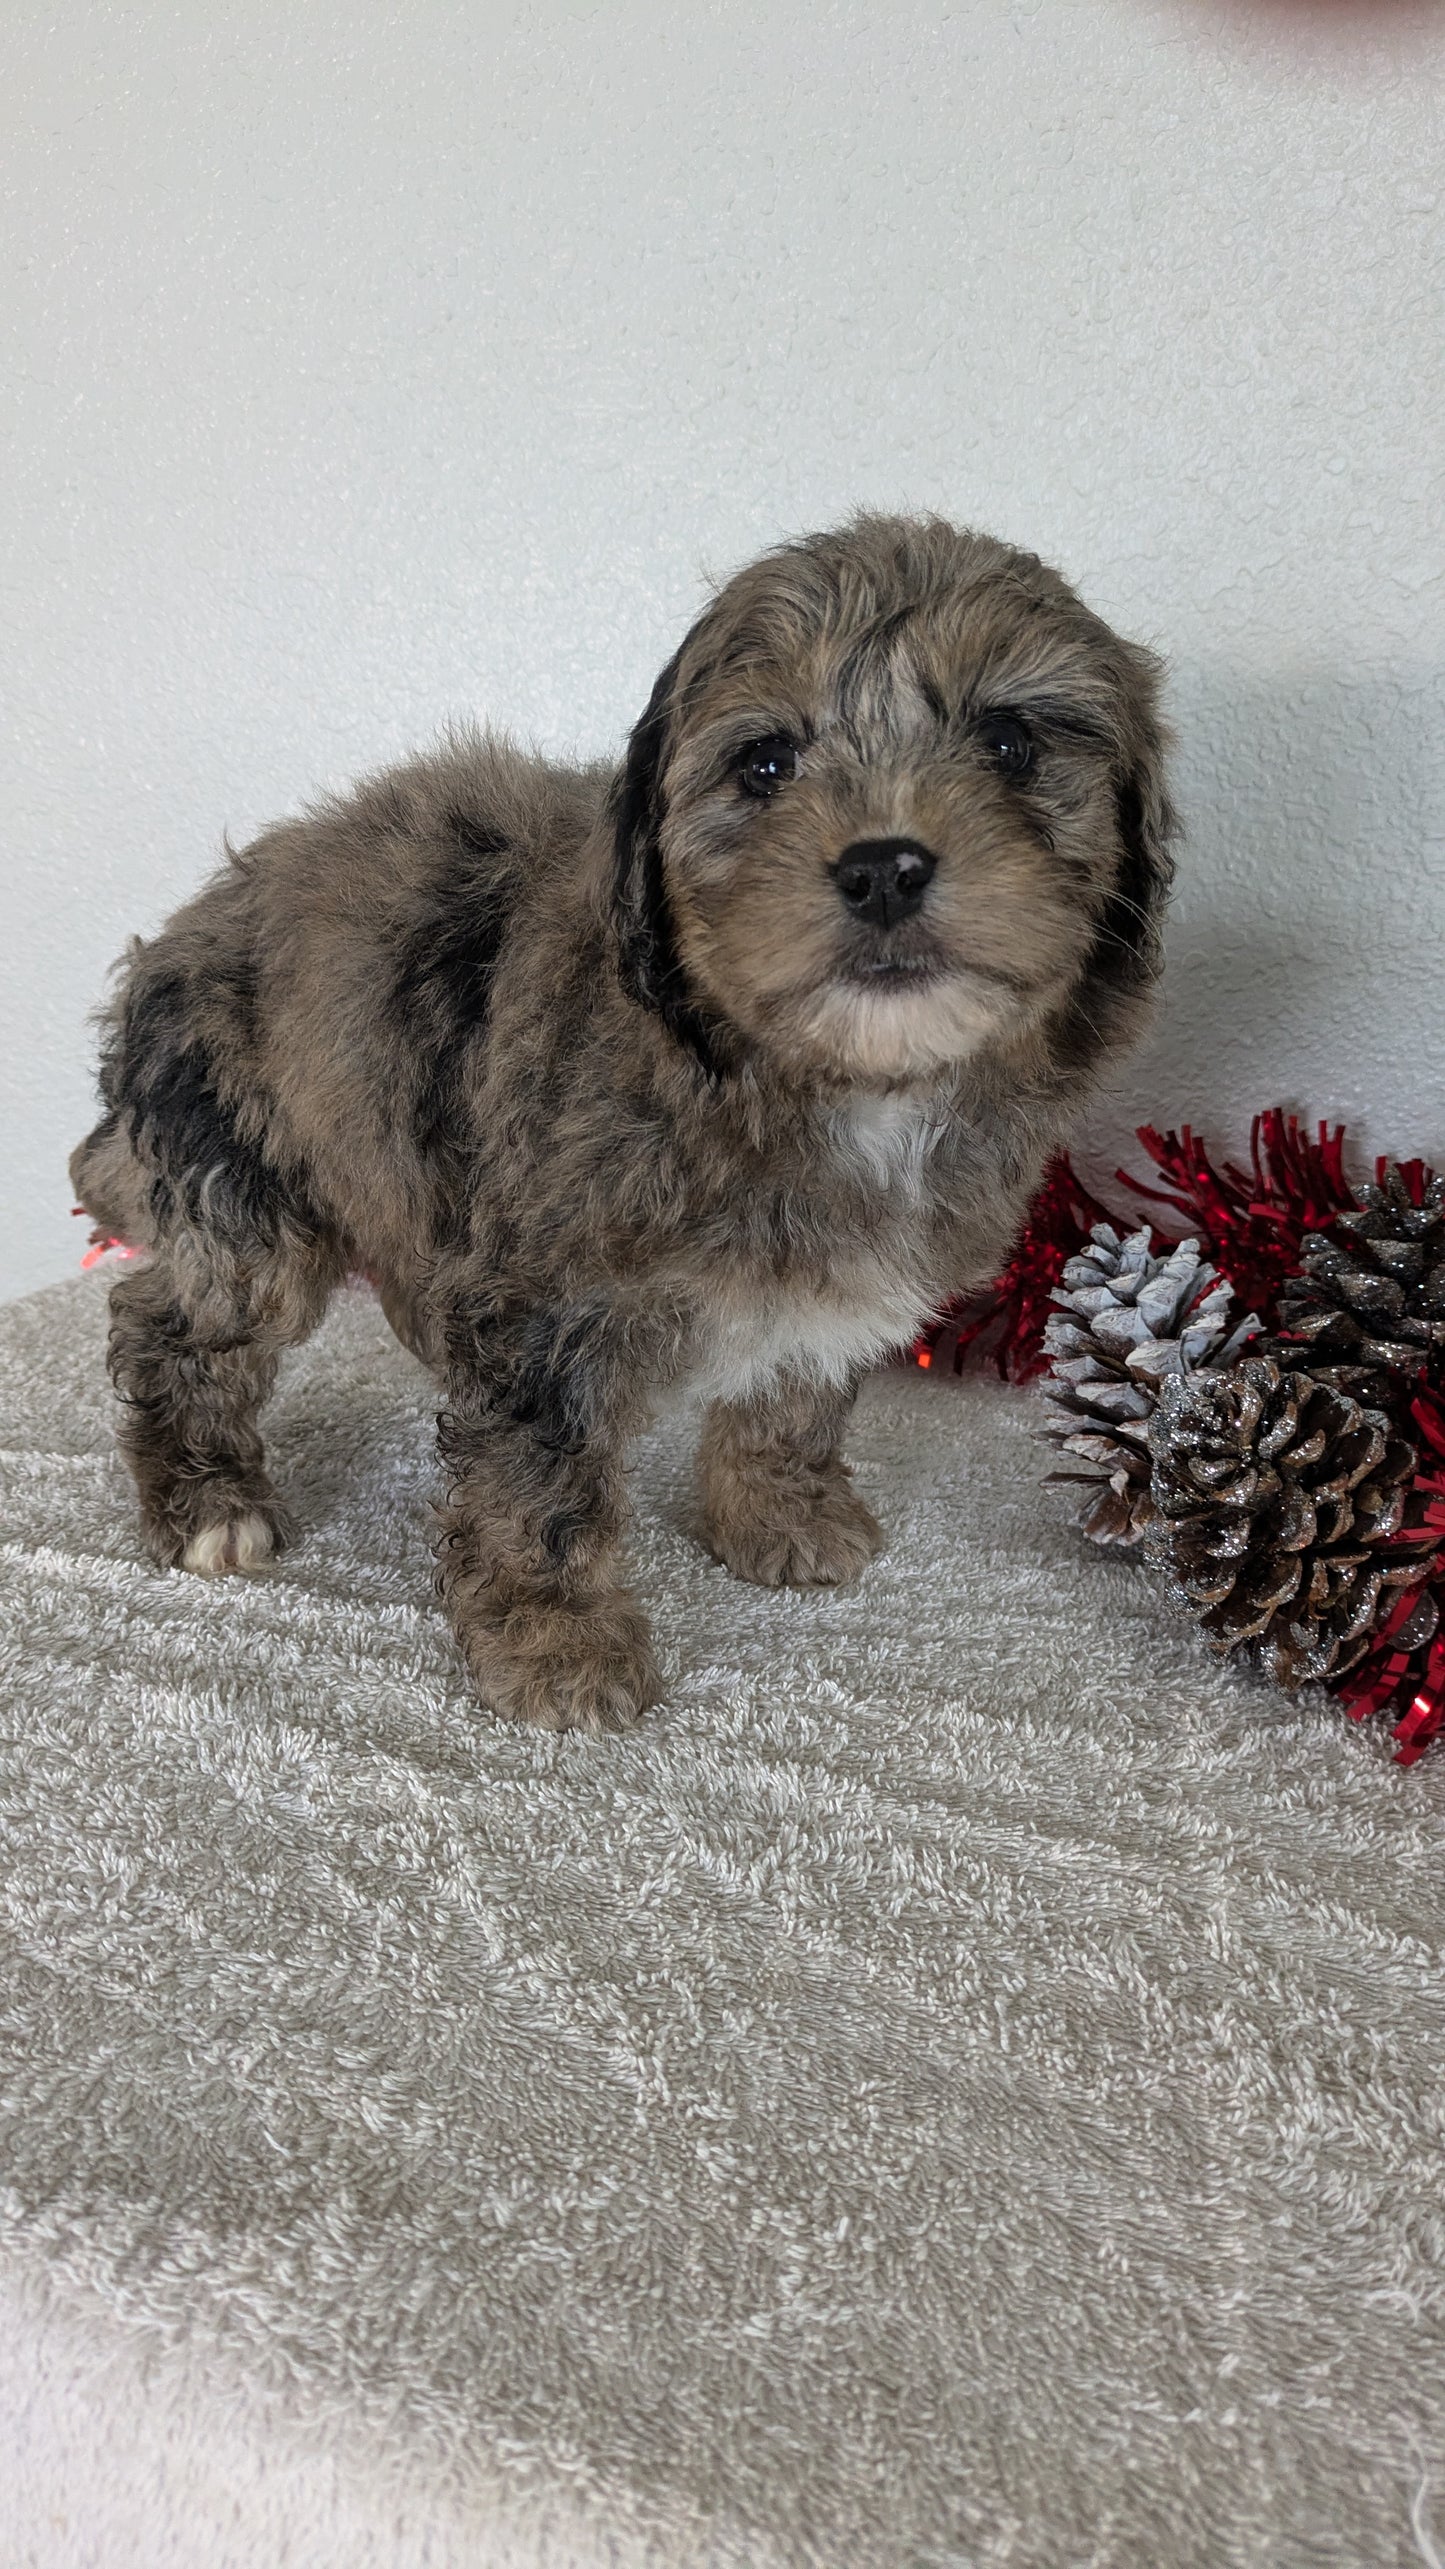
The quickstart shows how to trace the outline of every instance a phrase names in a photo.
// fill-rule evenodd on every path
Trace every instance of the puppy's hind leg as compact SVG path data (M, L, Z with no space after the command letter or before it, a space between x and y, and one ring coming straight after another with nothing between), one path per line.
M256 1416L275 1379L281 1350L305 1337L321 1315L341 1262L319 1243L247 1266L196 1231L164 1242L153 1263L121 1278L111 1293L110 1370L122 1403L119 1444L137 1485L147 1547L161 1566L179 1566L207 1575L256 1568L286 1540L287 1524L266 1472Z
M794 1379L748 1401L715 1403L709 1411L698 1453L704 1539L715 1556L738 1577L769 1587L832 1585L858 1576L884 1540L874 1515L855 1491L838 1447L855 1393Z

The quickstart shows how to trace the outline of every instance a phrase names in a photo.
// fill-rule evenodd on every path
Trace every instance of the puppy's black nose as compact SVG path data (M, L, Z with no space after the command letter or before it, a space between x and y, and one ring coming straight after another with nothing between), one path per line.
M936 869L936 858L919 844L906 838L863 840L849 846L831 868L841 896L851 914L863 924L888 929L915 914L925 890Z

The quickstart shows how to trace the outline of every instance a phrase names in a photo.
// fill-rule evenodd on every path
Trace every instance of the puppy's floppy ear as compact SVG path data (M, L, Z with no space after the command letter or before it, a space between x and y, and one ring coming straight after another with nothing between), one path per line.
M666 806L663 779L679 669L690 635L659 675L643 713L632 732L609 807L614 836L613 911L619 978L630 999L660 1017L674 1037L695 1055L710 1078L720 1076L718 1028L693 1004L677 951L674 923L667 897L661 835Z
M662 772L666 754L671 703L682 654L679 649L657 678L644 712L633 729L610 805L614 834L613 914L618 944L619 973L628 995L645 1008L662 1013L664 985L676 962L662 870L661 828L664 811Z
M1166 783L1167 733L1160 719L1157 705L1162 669L1154 654L1126 645L1124 721L1114 787L1119 856L1115 883L1098 926L1088 977L1093 985L1125 995L1142 989L1157 977L1161 960L1161 925L1175 870L1171 850L1178 824Z

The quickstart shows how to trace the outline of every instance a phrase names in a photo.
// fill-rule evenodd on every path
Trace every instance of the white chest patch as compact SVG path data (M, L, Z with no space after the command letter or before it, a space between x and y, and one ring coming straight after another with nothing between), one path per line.
M946 1128L936 1105L904 1096L865 1097L822 1112L820 1138L836 1166L856 1185L892 1198L899 1218L897 1264L841 1241L835 1273L821 1287L783 1286L724 1301L697 1347L686 1388L693 1397L739 1401L766 1397L786 1378L837 1387L913 1340L937 1306L937 1292L920 1281L906 1245L914 1225L901 1217L917 1209L928 1181L930 1155Z
M851 1302L802 1292L784 1293L752 1310L741 1308L717 1319L708 1342L700 1346L687 1389L696 1397L738 1402L768 1395L786 1377L840 1387L859 1372L912 1341L933 1309L934 1297L914 1284L876 1279L872 1291Z

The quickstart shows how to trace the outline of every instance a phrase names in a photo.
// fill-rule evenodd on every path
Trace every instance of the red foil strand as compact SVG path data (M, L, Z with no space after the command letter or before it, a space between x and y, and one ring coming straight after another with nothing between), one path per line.
M1342 1167L1345 1127L1320 1123L1312 1135L1280 1107L1254 1118L1248 1169L1227 1161L1217 1169L1191 1126L1162 1133L1150 1125L1138 1128L1138 1140L1167 1184L1155 1187L1120 1170L1116 1175L1132 1195L1181 1217L1167 1232L1155 1225L1156 1246L1164 1253L1191 1234L1236 1292L1241 1311L1254 1310L1267 1327L1274 1323L1281 1285L1299 1268L1301 1243L1307 1230L1330 1230L1338 1214L1357 1206ZM911 1352L914 1361L938 1371L961 1371L967 1361L990 1360L1002 1376L1023 1383L1044 1369L1043 1331L1063 1265L1083 1247L1095 1222L1106 1221L1125 1234L1142 1218L1138 1208L1114 1211L1087 1189L1064 1152L1050 1160L1007 1267L985 1292L955 1298L923 1332ZM1403 1163L1416 1203L1431 1175L1422 1161Z
M1331 1230L1338 1215L1356 1208L1357 1200L1345 1177L1343 1163L1345 1128L1320 1122L1312 1138L1296 1117L1274 1107L1253 1119L1249 1168L1227 1161L1217 1170L1191 1126L1163 1133L1145 1125L1137 1138L1168 1184L1159 1189L1118 1170L1119 1182L1144 1201L1166 1205L1182 1218L1184 1230L1199 1235L1207 1253L1232 1286L1243 1310L1254 1309L1267 1327L1274 1323L1281 1286L1299 1270L1304 1234Z

